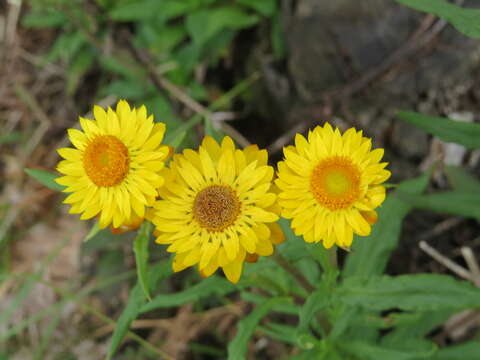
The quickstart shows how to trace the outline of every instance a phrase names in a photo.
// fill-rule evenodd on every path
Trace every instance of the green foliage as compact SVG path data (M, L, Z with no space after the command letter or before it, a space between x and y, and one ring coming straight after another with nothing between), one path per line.
M454 360L475 359L480 352L480 341L476 340L478 341L473 341L460 345L453 346L442 349L437 352L432 358L432 360Z
M457 30L470 37L475 38L480 38L480 26L478 19L480 16L480 9L466 9L454 4L450 3L445 0L396 0L397 2L415 9L436 15L444 19L453 25Z
M442 213L447 213L480 219L480 208L478 205L480 202L480 195L477 191L473 191L454 190L419 196L413 196L409 194L399 193L399 196L408 203L417 208L435 211Z
M457 143L471 149L480 148L480 124L461 122L444 118L432 117L413 112L401 112L397 115L402 119L431 134L437 136L444 141Z
M238 323L237 333L233 340L230 343L228 347L228 360L240 360L245 359L248 343L255 330L256 327L263 317L265 317L275 305L280 303L291 302L292 300L287 297L280 297L276 298L273 298L260 305L247 316Z
M150 235L152 227L150 222L145 221L140 228L138 234L134 240L133 248L135 255L137 272L138 278L138 282L146 298L150 300L150 293L148 285L148 279L149 275L148 270L148 264L149 252L148 248L150 239Z
M65 187L56 183L54 180L58 177L57 175L41 170L31 169L25 169L25 172L43 185L53 190L58 191L62 191Z
M369 360L387 359L392 360L414 360L431 358L431 356L436 352L436 346L430 342L424 341L406 341L403 348L391 348L365 343L366 342L356 341L350 342L346 341L341 347L350 354L358 356L360 353L362 359Z
M470 308L480 307L480 288L476 288L471 283L456 280L449 276L434 274L416 274L410 275L371 277L367 278L355 277L348 278L337 290L335 297L341 302L350 306L358 306L368 310L381 311L395 309L399 309L407 311L429 311L445 309L458 311Z
M315 315L321 310L325 308L329 305L329 293L325 287L322 287L311 294L307 298L305 303L300 312L299 317L299 324L297 328L296 338L299 345L300 346L305 349L311 349L316 342L316 340L310 331L310 323L315 319Z
M480 183L470 172L463 168L454 166L446 166L444 170L449 182L453 188L467 192L476 192L480 191Z
M188 33L191 37L194 44L201 49L215 36L227 29L232 30L237 30L251 26L255 24L259 21L259 17L255 15L250 15L240 8L234 7L224 6L210 9L202 9L187 15L186 20L186 28Z
M121 342L127 332L132 321L136 319L139 313L140 309L146 301L145 293L139 283L137 283L130 292L128 300L126 306L117 322L116 326L111 338L110 343L107 359L111 359Z
M148 312L149 311L160 308L171 307L182 305L189 302L195 302L202 298L213 295L219 296L219 297L235 291L237 288L225 279L217 276L211 276L201 282L182 291L177 292L173 294L161 294L156 296L141 308L140 313Z

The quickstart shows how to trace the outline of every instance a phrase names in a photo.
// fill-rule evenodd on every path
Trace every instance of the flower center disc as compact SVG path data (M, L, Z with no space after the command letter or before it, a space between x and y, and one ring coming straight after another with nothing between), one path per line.
M195 198L193 208L193 213L194 217L202 227L211 232L218 232L222 231L233 223L240 213L240 202L234 191L230 187L217 185L212 185L200 191Z
M337 210L346 208L353 204L359 198L360 192L360 172L356 166L348 159L344 157L336 156L321 161L313 170L310 179L310 189L318 203L331 210Z
M84 153L83 160L84 168L89 178L99 187L110 187L121 183L127 174L129 169L129 156L127 147L115 136L107 135L102 135L97 137L89 143Z

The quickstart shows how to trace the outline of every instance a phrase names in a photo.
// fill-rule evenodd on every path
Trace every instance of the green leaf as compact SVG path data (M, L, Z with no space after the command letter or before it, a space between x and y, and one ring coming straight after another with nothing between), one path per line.
M56 61L60 59L67 63L69 63L76 53L77 54L84 45L87 45L88 41L83 32L77 31L75 32L67 32L59 35L56 39L50 50L46 56L45 59L46 62L52 62Z
M478 20L480 16L480 9L466 9L450 3L444 0L397 0L397 2L412 8L425 12L437 15L452 24L457 30L470 37L475 38L480 38L480 24Z
M125 308L119 318L117 322L111 339L109 348L107 356L107 359L112 359L113 356L128 330L132 321L136 319L139 313L140 309L146 302L145 295L141 285L137 282L135 286L131 291Z
M444 324L447 320L455 311L450 310L442 310L438 311L416 312L413 313L409 312L394 313L388 315L388 322L390 327L395 327L388 333L382 337L382 344L386 346L399 346L404 344L405 340L411 338L422 338L432 331L435 328Z
M53 190L57 191L61 191L65 189L65 187L61 185L56 183L55 180L58 176L58 175L47 172L47 171L31 169L27 168L23 170L30 176L34 178L43 185Z
M378 311L393 309L399 309L409 311L464 310L466 309L480 307L480 289L465 281L459 281L447 275L429 274L417 274L413 275L402 275L395 277L388 276L361 278L354 277L346 279L336 291L334 298L349 306L359 306L364 309Z
M432 117L413 112L401 112L397 115L402 119L419 128L429 133L438 137L443 141L456 143L464 146L469 149L480 148L480 124L455 121L450 119L437 117Z
M94 53L90 51L92 49L85 49L77 54L70 65L67 70L66 88L67 94L71 95L76 91L80 82L82 78L90 69L93 64L95 57Z
M214 127L212 122L210 118L206 117L205 118L205 122L204 126L205 130L205 135L208 136L213 137L217 142L221 143L221 142L225 135L219 130L218 130Z
M219 297L235 291L237 288L226 279L216 276L210 276L199 283L184 290L173 294L162 294L155 297L148 303L143 306L140 312L142 313L161 308L178 306L190 302L194 302L200 299L211 295L215 295Z
M398 194L401 199L407 202L416 208L430 210L441 213L447 213L480 219L480 194L478 191L474 192L468 192L455 190L431 194L414 196L413 195L400 192Z
M187 134L187 132L186 131L182 131L174 138L169 142L169 145L173 147L175 149L179 147L185 138Z
M301 310L300 306L290 302L288 303L280 303L273 307L272 310L273 311L286 314L298 316ZM257 293L247 292L241 292L240 296L244 300L257 305L263 303L269 299L269 297ZM292 339L293 341L296 339Z
M0 135L0 145L7 144L13 144L21 141L23 136L21 132L15 131L13 131L6 134Z
M480 341L472 341L467 343L459 345L451 346L439 350L430 360L456 360L477 359L480 353Z
M98 221L96 221L83 241L86 242L95 237L101 229L100 229Z
M110 95L114 95L122 99L128 99L131 101L140 100L144 98L154 89L151 84L137 81L134 79L120 79L109 82L106 86L101 88L101 94L105 96Z
M397 245L402 226L403 220L413 206L394 195L389 195L383 204L378 210L378 222L373 227L371 235L365 238L361 237L356 237L352 247L352 251L348 256L342 273L343 277L354 276L365 276L382 274L388 262L390 255ZM398 187L399 190L409 194L419 194L423 192L428 183L429 175L424 173L421 177L403 182Z
M285 297L277 297L269 300L259 306L248 315L238 322L237 333L232 341L228 344L228 360L245 360L248 344L248 343L261 319L266 316L275 305L286 302L292 302L291 298Z
M384 347L359 341L345 341L341 343L341 347L355 356L362 355L361 360L376 360L380 359L397 360L416 360L430 358L435 352L437 348L435 344L425 341L405 341L405 347L400 349Z
M275 12L277 7L277 1L275 0L237 0L237 3L249 7L266 17L272 16Z
M259 17L256 15L251 15L237 7L230 7L227 6L210 9L202 9L194 12L187 15L186 22L187 31L192 38L194 43L199 47L203 47L206 42L225 29L237 30L251 26L259 21Z
M137 1L126 3L121 4L110 11L110 16L113 20L120 21L136 21L147 20L156 17L161 10L162 9L163 1L153 0L144 0L142 1Z
M67 23L67 19L61 12L53 10L49 11L39 10L41 11L32 11L28 13L22 17L22 25L27 28L43 28L58 27Z
M452 166L446 166L444 170L446 174L450 184L457 190L461 190L469 192L480 192L480 181L464 168Z
M329 304L329 300L328 293L325 287L322 286L310 295L307 299L300 312L299 317L299 324L297 328L297 342L301 348L306 349L310 349L314 347L316 342L315 338L312 334L310 330L310 323L315 320L315 316L321 309L325 308Z
M151 299L148 284L148 268L147 270L149 254L148 248L149 246L151 227L151 222L145 221L140 228L138 232L137 236L134 240L133 248L135 255L137 271L138 281L143 291L146 298L150 300Z
M296 345L296 329L295 327L278 323L271 322L264 326L258 326L259 330L272 338L283 342L292 345Z

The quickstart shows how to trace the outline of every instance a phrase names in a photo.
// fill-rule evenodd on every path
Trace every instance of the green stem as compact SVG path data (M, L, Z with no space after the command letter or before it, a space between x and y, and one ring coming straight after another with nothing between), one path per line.
M307 292L307 293L311 293L316 290L315 289L299 270L290 264L287 259L277 252L275 252L273 256L274 261L283 268L295 278L298 282Z
M337 250L337 246L335 246L333 247L327 251L328 253L329 262L332 269L333 270L337 270L338 268L338 261Z
M315 287L311 285L307 278L285 258L277 252L272 255L274 260L274 261L295 278L298 282L307 292L309 295L315 291ZM329 333L332 327L329 321L323 313L318 312L316 315L317 320L324 331L325 335Z

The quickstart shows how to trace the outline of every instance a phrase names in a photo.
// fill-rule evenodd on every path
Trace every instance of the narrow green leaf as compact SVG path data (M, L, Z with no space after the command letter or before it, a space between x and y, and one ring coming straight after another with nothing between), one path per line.
M472 341L464 344L452 346L445 348L439 350L430 360L456 360L477 359L480 353L480 341Z
M194 302L200 299L211 295L215 295L219 297L235 291L237 288L226 279L216 276L210 276L199 283L184 290L173 294L162 294L155 297L148 303L143 306L140 311L142 313L161 308L178 306L190 302Z
M480 288L476 288L469 282L456 280L450 276L434 274L416 274L414 275L402 275L395 277L388 276L361 278L354 277L346 279L340 287L336 290L335 297L339 301L350 306L359 306L367 310L380 311L395 309L410 311L462 310L480 307Z
M454 190L425 195L413 195L399 191L398 194L401 199L409 203L412 207L429 210L441 213L447 213L480 219L480 195L479 191L471 192L460 191Z
M411 341L405 341L404 347L399 349L393 348L389 348L358 341L347 341L341 342L341 347L355 356L362 353L362 360L376 360L380 359L397 360L409 360L430 359L435 352L437 348L435 344L425 341Z
M236 335L228 346L228 360L245 360L248 344L248 343L261 319L266 316L275 305L285 302L292 302L291 298L285 297L277 297L269 300L259 306L248 315L239 321Z
M329 302L328 292L324 291L327 289L325 287L321 287L311 294L307 299L300 312L299 317L299 324L297 328L297 342L301 348L306 349L310 349L314 347L316 342L315 338L312 334L310 330L310 323L315 320L315 316L319 311L327 306Z
M222 140L224 136L224 134L220 131L215 128L210 118L206 117L205 118L205 125L204 123L205 133L208 137L209 136L213 137L216 141L220 143Z
M150 293L148 285L148 268L147 270L149 254L148 248L150 239L151 226L151 222L145 221L140 228L138 232L137 236L134 240L133 248L135 255L137 271L138 281L143 291L146 298L151 300Z
M83 76L88 72L93 64L95 57L95 55L91 49L84 48L83 50L78 52L67 69L67 74L66 88L67 94L72 95L77 89Z
M480 9L469 9L461 7L443 0L397 0L399 3L418 10L436 15L444 19L453 25L457 30L470 37L475 38L480 38L480 24L478 20L480 16Z
M275 13L277 6L277 1L275 0L264 0L260 1L256 0L238 0L237 2L242 5L249 7L266 17L270 17L271 16Z
M53 10L49 11L41 10L31 11L22 17L22 25L27 28L43 28L58 27L67 23L67 18L61 12Z
M455 121L450 119L437 117L432 117L413 112L401 112L397 115L402 119L419 128L429 133L438 137L444 141L456 143L465 146L466 148L473 149L480 147L480 124Z
M133 2L121 3L110 11L110 16L113 20L120 21L144 21L156 17L161 8L163 1L153 0L144 0L142 1L137 1Z
M460 190L470 192L480 192L480 181L470 173L470 172L463 168L454 166L446 166L444 170L450 183L456 190Z
M438 311L416 312L408 312L394 313L389 315L389 325L394 328L382 338L382 345L387 346L401 346L407 339L416 338L423 338L434 329L444 324L451 315L455 312L451 310L440 310Z
M298 305L293 303L280 303L272 308L272 311L298 316L302 308ZM269 297L256 293L242 291L240 295L242 299L251 303L258 305L267 301Z
M201 48L212 38L226 29L237 30L251 26L258 22L261 19L256 15L252 15L238 7L228 6L198 10L187 15L186 22L186 27L189 34L192 38L194 43Z
M27 169L27 168L23 170L30 176L34 178L43 185L53 190L57 191L61 191L66 188L65 187L59 184L57 184L54 180L59 176L46 171L33 169Z
M390 255L397 245L402 226L403 220L410 210L412 206L393 194L389 195L378 211L378 222L373 227L371 235L365 238L361 237L356 237L353 244L352 251L348 256L342 273L343 277L355 276L365 276L382 274L388 262ZM421 177L403 182L398 187L399 190L409 194L419 194L423 192L428 183L429 175L424 173Z
M187 134L187 132L186 131L182 131L182 132L170 141L169 144L171 146L175 149L179 147L181 145Z
M118 348L129 329L131 322L136 319L142 306L146 303L144 291L138 281L137 283L131 291L125 308L117 321L115 329L111 338L110 344L107 356L107 359L111 359Z
M96 236L100 229L98 221L96 221L85 238L84 241L85 242L89 241L91 239Z
M278 323L270 322L265 326L258 326L259 330L272 338L283 342L287 344L296 345L296 328L292 326L282 324Z
M168 144L172 146L174 146L171 144L183 134L181 133L188 133L190 129L202 120L201 116L196 115L180 126L173 132L171 133L167 133L164 143Z

